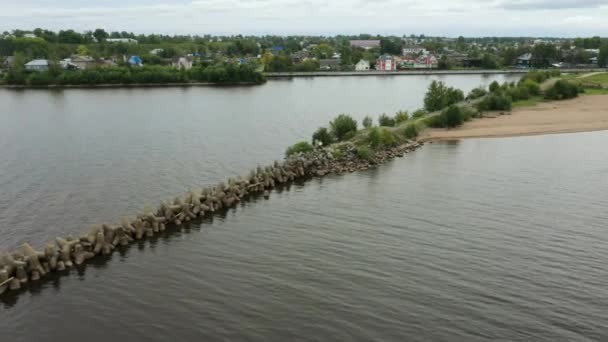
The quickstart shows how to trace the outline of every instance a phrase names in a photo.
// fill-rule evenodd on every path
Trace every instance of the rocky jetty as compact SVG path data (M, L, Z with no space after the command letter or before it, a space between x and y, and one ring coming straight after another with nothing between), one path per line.
M154 237L169 228L182 226L186 222L232 207L252 196L263 196L268 199L273 188L293 181L325 176L334 173L352 172L367 169L394 159L414 150L423 144L418 142L411 142L406 144L377 151L366 160L358 158L354 147L346 147L339 159L335 158L332 148L319 148L311 152L289 156L285 160L266 167L259 167L251 171L248 176L230 179L225 182L193 192L167 203L161 203L156 210L150 210L139 214L132 220L125 218L118 224L104 224L91 226L82 236L57 237L54 242L47 244L44 250L37 250L26 242L15 251L8 253L0 253L0 295L19 289L28 283L41 281L50 273L62 272L73 267L78 267L99 255L110 255L115 249L124 247L136 241Z

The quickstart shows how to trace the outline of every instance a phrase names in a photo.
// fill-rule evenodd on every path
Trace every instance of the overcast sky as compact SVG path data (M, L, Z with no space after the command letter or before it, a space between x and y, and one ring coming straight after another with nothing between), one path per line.
M116 0L94 1L60 0L0 0L0 30L47 28L55 30L72 28L78 31L91 30L100 27L110 31L126 31L139 33L190 34L306 34L323 35L369 33L378 34L418 34L452 36L562 36L567 37L600 35L608 37L608 0L338 0L144 0Z

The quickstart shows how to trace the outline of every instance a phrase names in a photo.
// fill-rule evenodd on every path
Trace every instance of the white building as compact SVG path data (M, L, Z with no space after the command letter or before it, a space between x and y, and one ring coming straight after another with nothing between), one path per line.
M37 71L45 71L49 69L49 61L45 59L36 59L38 60L33 60L25 64L25 68L26 70Z
M165 49L160 48L156 48L152 50L149 52L153 55L157 55L165 51L163 50Z
M355 68L356 71L369 71L370 69L370 65L369 61L363 59L356 63Z
M25 38L36 38L36 35L32 33L26 33L22 36Z
M126 43L137 44L138 42L137 40L129 38L107 38L105 41L109 43Z
M173 58L172 62L172 66L178 69L183 69L188 70L192 68L193 66L193 58L189 56L184 56L186 57L177 57Z

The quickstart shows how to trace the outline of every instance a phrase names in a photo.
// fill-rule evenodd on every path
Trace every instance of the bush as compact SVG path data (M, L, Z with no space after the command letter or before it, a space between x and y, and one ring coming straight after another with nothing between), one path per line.
M458 107L457 105L452 105L446 109L439 115L432 116L427 118L425 122L427 126L437 128L448 128L455 127L461 125L465 121L470 120L475 114L471 109Z
M470 100L479 98L484 96L488 93L487 92L483 87L478 87L473 89L472 89L467 96L467 99L471 99Z
M425 124L429 127L437 128L441 128L446 127L445 118L445 116L441 115L433 115L435 116L430 116L425 119Z
M330 127L331 133L338 141L342 141L347 139L353 137L357 130L357 122L350 116L345 114L341 114L330 122Z
M528 79L525 80L519 84L519 86L525 88L531 96L536 96L540 95L540 87L538 83L532 80Z
M427 115L427 111L426 111L423 109L418 109L412 113L412 118L417 119L422 117L426 115Z
M563 80L559 80L550 88L546 91L545 95L545 99L556 100L568 99L577 97L579 93L582 92L578 85Z
M499 91L500 89L500 85L497 81L493 81L490 85L489 88L489 90L491 93L495 93Z
M298 153L304 153L309 152L313 150L313 148L311 144L305 141L301 141L289 147L286 151L286 156L289 156Z
M369 161L373 160L373 154L371 150L368 147L364 146L361 146L357 147L357 157L360 159Z
M477 104L477 108L479 112L497 110L510 111L512 107L512 99L504 94L491 94L485 98Z
M511 97L512 101L515 101L526 100L530 98L530 94L529 93L528 88L527 88L523 86L516 86L518 87L513 87L508 89L506 92L507 95Z
M394 120L396 125L398 125L408 120L409 120L409 113L408 115L407 111L398 111L395 115Z
M396 145L397 144L397 140L395 136L391 130L385 128L381 130L380 134L380 138L382 146L387 147L391 147Z
M417 137L419 133L416 124L412 123L409 123L404 130L404 136L408 139L413 139Z
M315 145L319 143L323 146L327 146L333 143L333 138L328 129L324 127L319 127L316 132L312 135L312 139L313 145Z
M379 118L378 121L380 126L389 127L394 127L395 125L395 119L390 117L383 113Z
M371 128L373 125L373 119L369 116L367 116L363 119L362 124L364 128Z
M381 143L380 129L378 127L374 127L369 132L367 140L373 149L375 149L379 147Z
M531 71L526 74L521 78L520 82L524 82L526 80L531 80L539 84L545 81L550 78L555 77L559 77L562 73L558 70L551 70L549 71Z
M462 112L460 108L457 106L453 105L449 107L440 115L445 116L444 120L446 127L455 127L461 125L463 122Z

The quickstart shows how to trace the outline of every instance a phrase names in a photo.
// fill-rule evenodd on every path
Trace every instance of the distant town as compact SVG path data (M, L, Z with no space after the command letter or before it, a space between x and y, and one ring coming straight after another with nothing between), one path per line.
M57 32L41 29L31 31L17 30L1 33L0 38L0 65L5 81L13 68L26 73L56 69L66 71L99 70L104 68L160 66L177 70L190 70L197 67L202 69L212 66L245 66L261 73L285 72L344 71L358 72L437 69L441 70L476 69L581 68L607 67L608 61L608 40L598 37L574 38L508 38L502 37L464 38L428 37L423 35L385 36L368 35L324 37L316 36L198 36L138 35L127 32L107 32L102 29L85 32L66 30ZM14 80L7 83L27 83L27 76L13 75Z

